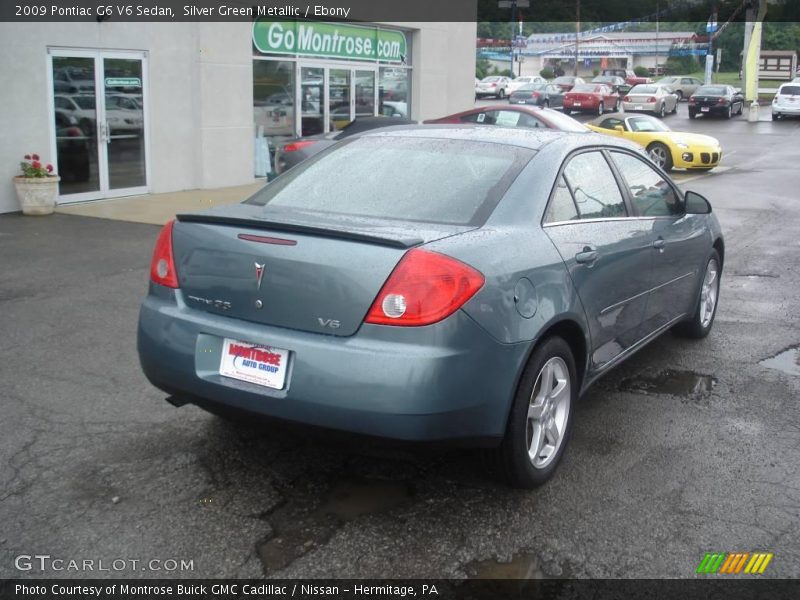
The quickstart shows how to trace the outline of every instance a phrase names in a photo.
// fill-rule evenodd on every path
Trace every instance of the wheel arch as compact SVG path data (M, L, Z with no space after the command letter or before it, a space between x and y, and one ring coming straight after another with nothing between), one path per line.
M720 269L724 268L725 256L725 248L723 239L721 237L717 237L713 244L713 248L718 252L720 259Z

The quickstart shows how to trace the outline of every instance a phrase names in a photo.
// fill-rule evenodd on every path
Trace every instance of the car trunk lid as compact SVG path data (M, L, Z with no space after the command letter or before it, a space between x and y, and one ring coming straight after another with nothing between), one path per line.
M179 215L173 230L174 257L183 298L189 308L268 325L348 337L356 332L374 299L396 264L409 248L473 229L468 226L404 223L375 219L358 219L276 211L266 212L259 206L242 204L200 213Z

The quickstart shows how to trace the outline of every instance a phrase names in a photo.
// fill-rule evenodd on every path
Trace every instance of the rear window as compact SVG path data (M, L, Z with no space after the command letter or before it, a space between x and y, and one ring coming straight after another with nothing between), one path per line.
M522 92L542 90L546 88L548 84L538 83L528 84L521 87L518 91Z
M570 91L579 93L581 92L588 93L592 92L596 92L600 90L600 86L596 85L588 84L578 84Z
M658 88L655 86L650 86L636 85L628 94L654 94L658 92Z
M426 139L393 136L357 138L344 142L292 169L247 201L248 204L264 205L267 212L274 209L359 217L463 225L480 225L485 221L507 189L534 154L534 150L501 144L449 139Z
M793 86L783 86L779 91L779 95L800 95L800 85L796 86L792 85Z
M695 95L704 95L723 96L727 94L727 90L725 87L713 86L702 86L696 90Z

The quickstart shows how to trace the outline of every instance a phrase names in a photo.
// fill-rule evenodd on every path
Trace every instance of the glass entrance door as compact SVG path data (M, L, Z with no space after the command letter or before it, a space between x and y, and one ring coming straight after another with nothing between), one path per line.
M50 68L52 80L53 131L51 148L61 180L59 186L59 203L64 203L146 193L148 184L147 173L147 143L145 121L145 79L146 66L144 53L106 52L67 50L50 52Z
M340 130L357 117L372 116L376 115L377 85L377 68L352 68L348 66L329 66L321 63L299 65L297 72L301 84L295 101L302 107L297 124L297 131L302 137Z

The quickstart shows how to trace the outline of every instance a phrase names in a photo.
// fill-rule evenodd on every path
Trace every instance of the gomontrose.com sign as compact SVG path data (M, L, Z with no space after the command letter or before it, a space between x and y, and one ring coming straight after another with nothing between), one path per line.
M393 62L405 62L407 49L405 35L400 31L345 24L310 22L258 20L254 21L252 34L254 45L260 53L294 54L333 58L341 58Z

